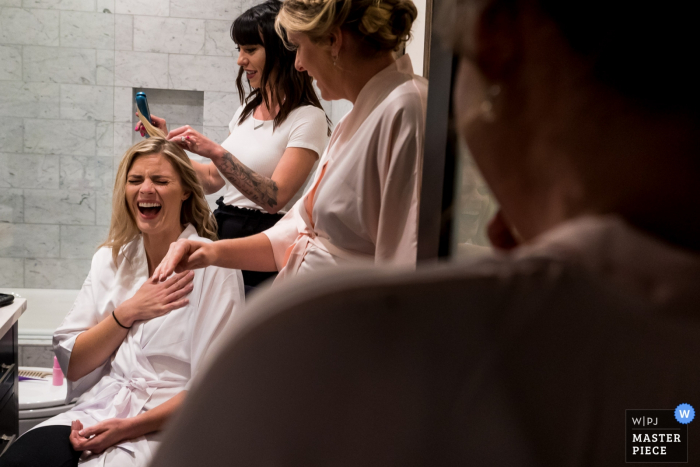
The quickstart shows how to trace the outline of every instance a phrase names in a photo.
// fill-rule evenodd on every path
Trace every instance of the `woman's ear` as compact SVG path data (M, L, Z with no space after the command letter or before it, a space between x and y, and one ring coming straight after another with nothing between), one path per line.
M189 191L185 191L183 194L182 199L180 200L184 201L188 199L191 196L191 192Z
M338 57L343 44L343 34L340 28L335 28L329 33L328 38L328 44L330 48L331 56L334 57Z

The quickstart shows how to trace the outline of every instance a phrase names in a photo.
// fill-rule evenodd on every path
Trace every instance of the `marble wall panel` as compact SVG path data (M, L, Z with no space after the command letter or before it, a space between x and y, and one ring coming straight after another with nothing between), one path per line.
M81 225L95 225L95 194L91 191L53 190L24 190L25 205L24 203L25 213L24 217L26 223L47 224Z
M60 226L60 254L62 258L77 258L90 259L95 253L99 245L106 240L109 228L105 226Z
M119 160L132 145L132 134L135 134L134 129L134 124L130 123L114 123L114 156ZM116 166L115 168L115 174L116 172Z
M23 75L25 81L34 82L50 82L72 84L96 84L96 53L94 49L59 48L26 46L23 49Z
M134 16L133 35L133 47L135 51L183 54L197 54L203 52L205 39L205 21L196 19L152 17L146 16Z
M142 0L115 0L115 7L116 13L121 14L146 15L151 16L169 16L170 4L170 0L149 0L147 3ZM195 2L198 4L202 4L206 2ZM170 15L171 16L183 16L181 15Z
M114 124L110 122L98 122L96 125L96 156L105 156L109 157L113 156L114 140Z
M8 188L25 188L58 189L58 172L59 162L57 156L22 154L12 154L0 153L0 186Z
M25 259L24 268L25 288L54 289L80 289L87 276L90 269L91 260L87 259L40 259Z
M227 126L222 127L218 126L205 126L203 129L203 134L208 138L220 144L221 143L228 138L230 132Z
M19 348L20 349L18 362L20 366L43 368L49 369L53 367L53 362L54 354L52 346L34 345L20 345Z
M8 46L0 45L0 80L22 80L22 64L21 47L17 46Z
M113 121L113 107L114 99L112 86L61 85L61 118L73 120L88 120L109 121Z
M60 45L63 47L88 47L98 49L103 49L114 50L115 36L115 24L114 15L98 12L78 12L62 11L60 15Z
M115 50L126 50L128 51L133 50L133 15L115 15Z
M240 104L238 93L204 92L204 126L228 126Z
M96 127L94 121L46 120L24 119L24 152L31 153L73 155L94 155L96 147Z
M112 192L98 192L96 195L96 210L97 208L96 224L99 226L109 226L111 221L112 201Z
M0 116L4 116L16 118L26 117L29 118L58 118L60 115L60 105L59 101L60 91L60 85L53 83L24 83L20 81L3 82L0 88Z
M115 11L115 0L97 0L96 5L96 11L104 13L114 13Z
M337 100L332 102L332 108L330 114L327 115L331 120L334 126L348 113L353 109L353 105L350 101L344 100Z
M59 46L59 12L55 11L14 8L0 8L0 43L9 44Z
M22 0L0 0L0 6L20 7L22 6Z
M190 125L195 126L203 124L204 93L195 91L166 90L158 89L136 88L135 92L144 91L147 95L150 109L152 114L166 119L169 129L175 129L174 123L182 124L184 122ZM132 99L132 123L136 124L138 120L135 114L136 108L134 99Z
M114 86L114 68L115 54L113 50L96 50L96 85L103 85Z
M236 45L230 36L230 32L232 21L228 21L206 20L206 33L204 51L204 55L217 55L237 57L238 53L236 49Z
M95 3L94 0L23 0L22 6L26 8L34 8L51 9L77 11L94 11L95 7Z
M74 156L60 156L60 188L72 190L111 190L113 187L113 164L112 157Z
M0 257L13 257L17 258L40 257L59 257L60 250L59 235L59 226L55 225L4 224L0 224Z
M208 0L205 2L200 2L189 0L170 0L170 17L196 18L207 19L233 20L241 14L240 3L229 0Z
M24 221L24 205L23 190L19 189L4 189L0 188L0 222L5 223L20 223Z
M199 56L193 55L171 55L168 68L169 82L169 87L176 89L210 91L236 92L235 81L238 70L235 60L229 57Z
M24 288L24 260L20 258L0 258L0 287L5 288Z
M24 125L22 120L10 117L0 117L0 147L6 152L23 152L23 141Z
M114 87L114 122L131 122L134 114L133 109L133 96L131 87Z
M115 54L115 83L117 86L140 87L161 88L168 88L168 55L166 54L139 52L117 51Z

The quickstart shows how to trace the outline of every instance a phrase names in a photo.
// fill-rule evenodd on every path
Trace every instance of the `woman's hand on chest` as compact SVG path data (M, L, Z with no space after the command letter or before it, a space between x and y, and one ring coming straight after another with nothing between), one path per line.
M118 306L115 312L120 322L127 327L131 327L135 321L148 320L165 315L173 310L189 305L188 295L193 291L194 271L186 271L175 275L162 283L149 278L138 290L135 295Z

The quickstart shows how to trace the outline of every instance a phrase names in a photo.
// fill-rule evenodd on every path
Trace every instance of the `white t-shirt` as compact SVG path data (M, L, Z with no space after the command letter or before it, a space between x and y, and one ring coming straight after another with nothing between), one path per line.
M292 111L281 125L273 130L273 120L263 121L254 119L252 114L239 125L238 120L244 107L239 107L229 125L231 134L221 145L243 164L262 176L271 177L286 148L290 147L310 149L315 152L317 158L322 154L328 141L326 115L322 109L310 105L300 107ZM260 206L246 197L221 174L225 182L224 204L266 211ZM288 204L297 199L299 192Z

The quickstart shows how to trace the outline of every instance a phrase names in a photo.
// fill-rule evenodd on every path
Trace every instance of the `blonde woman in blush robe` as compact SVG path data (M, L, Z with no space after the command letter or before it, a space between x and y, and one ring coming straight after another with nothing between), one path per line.
M290 47L296 48L296 69L308 72L317 82L323 98L327 100L346 99L354 104L352 111L339 122L323 155L310 189L278 224L260 234L242 239L223 241L211 245L182 239L170 246L170 252L155 272L161 280L175 270L194 269L209 265L265 271L279 271L278 281L300 274L351 262L359 262L414 267L416 260L418 207L427 88L427 82L414 74L409 56L394 59L394 51L406 44L417 10L411 0L326 0L315 2L286 0L277 19L278 32L286 32Z
M153 137L132 147L121 161L115 184L112 221L108 240L94 255L90 271L72 309L54 334L54 349L68 382L67 400L78 399L72 410L50 419L24 434L0 460L0 466L131 466L146 466L160 443L159 432L184 400L193 378L202 367L209 349L228 321L244 303L241 271L209 267L199 271L179 274L159 283L148 279L153 270L167 252L168 245L179 238L207 243L216 238L216 226L189 158L179 146L162 138Z

